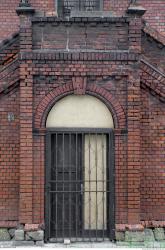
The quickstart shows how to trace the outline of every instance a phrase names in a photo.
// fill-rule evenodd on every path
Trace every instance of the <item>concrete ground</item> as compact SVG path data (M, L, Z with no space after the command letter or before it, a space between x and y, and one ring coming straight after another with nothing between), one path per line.
M0 242L0 248L25 248L36 249L59 248L110 248L108 249L115 248L128 248L145 249L165 249L165 242L149 242L141 243L135 242L131 244L124 242L120 242L114 243L110 242L92 243L82 243L84 242L78 243L65 244L61 243L51 243L45 244L42 242L38 242L38 244L34 246L34 242L25 242L19 241L21 242L7 241L3 241L5 242Z

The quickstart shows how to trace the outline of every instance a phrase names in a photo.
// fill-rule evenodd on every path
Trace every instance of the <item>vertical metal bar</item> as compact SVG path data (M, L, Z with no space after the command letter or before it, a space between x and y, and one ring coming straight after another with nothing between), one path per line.
M46 180L45 197L46 204L45 209L45 217L46 225L45 240L47 241L50 237L50 222L49 218L50 214L50 183L49 184L50 178L51 162L51 137L50 133L47 133L46 138L46 164L47 162L46 171Z
M109 231L110 240L113 240L114 238L115 231L114 228L115 219L114 216L115 216L114 209L115 202L114 197L114 141L113 132L110 132L109 135L109 163L110 161L109 168L109 201L110 199L109 206L109 227L110 233Z
M88 197L89 201L89 240L91 240L91 164L90 166L91 162L91 157L90 159L91 155L90 156L91 152L91 145L90 136L90 132L89 135L89 181L88 179L89 183L88 186L89 184L89 199Z
M58 164L57 154L58 144L58 138L57 133L55 133L56 139L55 152L56 158L55 156L56 160L55 167L56 183L56 191L55 195L56 199L55 206L55 212L56 214L55 219L56 217L55 226L55 233L56 243L57 241L57 236L58 224L57 226L58 222L58 208L57 210L58 206L58 186L57 182L58 178L57 177L58 173L57 169L58 169L57 163Z
M79 4L78 9L79 12L81 9L81 0L78 0Z
M64 225L65 213L64 198L64 173L65 159L65 150L64 152L65 147L64 149L65 137L64 139L65 134L63 132L62 137L62 150L63 154L62 152L63 158L63 165L62 178L63 182L62 183L62 188L63 186L62 191L63 189L62 198L62 230L63 240L64 238Z
M55 158L54 153L54 136L52 133L51 138L51 175L50 184L51 190L55 191L54 190L54 182L53 184L54 176L54 156ZM51 212L50 223L51 221L50 228L51 232L55 231L54 230L54 214L53 209L54 211L54 205L52 201L54 198L54 193L50 193L51 198L50 199Z
M99 10L103 11L104 9L104 1L102 0L98 0L99 2Z
M84 136L85 136L82 132L82 143L81 147L82 153L82 167L81 165L82 169L81 182L84 188L83 194L81 199L82 203L82 219L81 217L82 221L82 236L84 242L84 238L85 222L84 224L85 216L84 212L85 208L85 191L86 193L85 188L85 158L84 160L85 156L85 143L84 143L85 141Z
M77 202L78 203L77 195L78 197L79 193L77 191L78 191L77 187L78 179L78 173L77 175L78 170L78 166L77 155L78 157L77 151L77 147L78 149L77 144L78 146L77 139L78 141L77 137L78 135L76 132L76 150L75 148L76 152L75 151L76 155L76 193L75 192L76 198L76 241L77 239L77 228L78 214L77 204L78 206Z
M71 203L72 205L71 198L71 194L72 196L71 189L71 184L72 186L71 179L71 170L72 172L71 165L71 133L69 133L69 238L71 238L71 229L73 221L72 223L71 220Z
M98 179L97 173L97 169L98 165L96 164L98 164L98 160L97 156L98 150L97 145L97 141L98 137L97 139L97 134L95 134L96 141L96 145L94 146L96 146L95 151L96 149L95 158L96 172L96 178L95 176L96 180L96 192L95 190L96 194L96 242L97 240L97 235L98 221L97 223L98 217L98 205L97 202L98 204L97 199L97 187L98 183L97 179Z
M105 213L104 215L105 211L104 212L105 208L104 205L105 207L105 167L104 163L105 165L104 160L104 142L105 144L104 139L104 134L102 134L102 173L103 183L102 181L103 185L102 184L103 192L102 196L103 204L103 241L104 239L105 235L104 237L105 225Z
M60 16L60 17L64 15L64 0L57 0L58 2L57 6L58 10L58 16Z
M112 177L111 173L112 175L111 169L112 171L112 150L111 139L112 141L111 137L111 133L109 133L109 195L108 193L109 197L109 231L110 241L111 239L112 223Z

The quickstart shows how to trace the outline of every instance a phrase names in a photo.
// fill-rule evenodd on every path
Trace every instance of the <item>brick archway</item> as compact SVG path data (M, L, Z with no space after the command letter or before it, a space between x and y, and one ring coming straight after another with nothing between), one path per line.
M47 116L50 110L58 100L59 100L65 96L72 94L74 94L74 88L73 84L66 84L64 85L59 87L48 93L45 97L39 104L36 110L36 112L34 120L34 125L35 129L44 129L45 127ZM126 124L126 119L124 111L122 107L115 97L109 92L103 88L94 84L89 85L89 83L86 88L85 94L91 95L96 97L106 104L105 105L109 108L109 109L113 117L115 129L124 129Z
M46 163L45 154L45 146L46 140L45 136L46 124L47 117L51 109L55 104L57 102L62 98L68 95L79 94L85 94L93 96L97 98L103 102L108 108L112 115L114 123L115 143L114 156L115 154L115 169L120 169L120 164L125 164L124 157L120 158L124 153L127 147L126 144L126 140L123 140L123 131L126 127L126 117L123 109L118 100L108 91L101 87L94 84L86 84L85 91L75 92L74 84L70 83L71 84L66 84L62 86L58 87L47 94L42 100L39 104L36 110L34 118L34 131L36 131L34 138L35 155L35 160L40 162L42 177L38 182L38 185L42 185L42 178L45 179L45 167ZM44 210L44 186L42 186L40 201L40 219L35 222L42 221L45 223ZM120 188L117 183L118 183L118 173L117 171L115 180L116 182L115 190L115 195L117 202L119 198L122 198L117 194L120 192ZM118 206L115 212L115 218L118 216L119 212ZM36 171L34 171L36 178L38 178L37 175L38 167L36 167ZM35 209L33 210L38 211L38 208L34 204ZM38 164L33 164L36 166ZM35 193L35 188L33 192ZM123 177L123 181L125 180Z

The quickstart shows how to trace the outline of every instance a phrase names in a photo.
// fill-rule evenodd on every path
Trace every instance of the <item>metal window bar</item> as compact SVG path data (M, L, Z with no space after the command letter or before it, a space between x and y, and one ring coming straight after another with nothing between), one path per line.
M108 129L48 129L46 140L46 160L47 164L46 169L46 190L45 194L46 202L45 214L46 224L46 241L55 242L63 242L65 238L69 239L72 241L103 241L107 238L113 241L114 237L114 225L115 221L114 216L114 158L114 142L113 131Z
M89 12L96 11L100 11L102 8L102 0L59 0L58 3L58 12L60 16L64 15L62 16L70 15L71 11L88 11L86 12L91 11Z

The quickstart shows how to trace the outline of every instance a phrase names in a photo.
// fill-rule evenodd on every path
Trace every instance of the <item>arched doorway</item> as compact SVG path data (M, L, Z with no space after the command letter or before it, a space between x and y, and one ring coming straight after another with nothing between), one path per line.
M86 240L92 240L100 241L108 238L113 240L114 234L114 160L113 119L109 110L105 104L95 97L87 95L80 96L72 95L63 98L53 106L48 115L46 123L47 132L46 153L46 187L48 190L46 197L46 207L45 211L46 219L46 240L50 241L61 242L66 238L72 241Z

